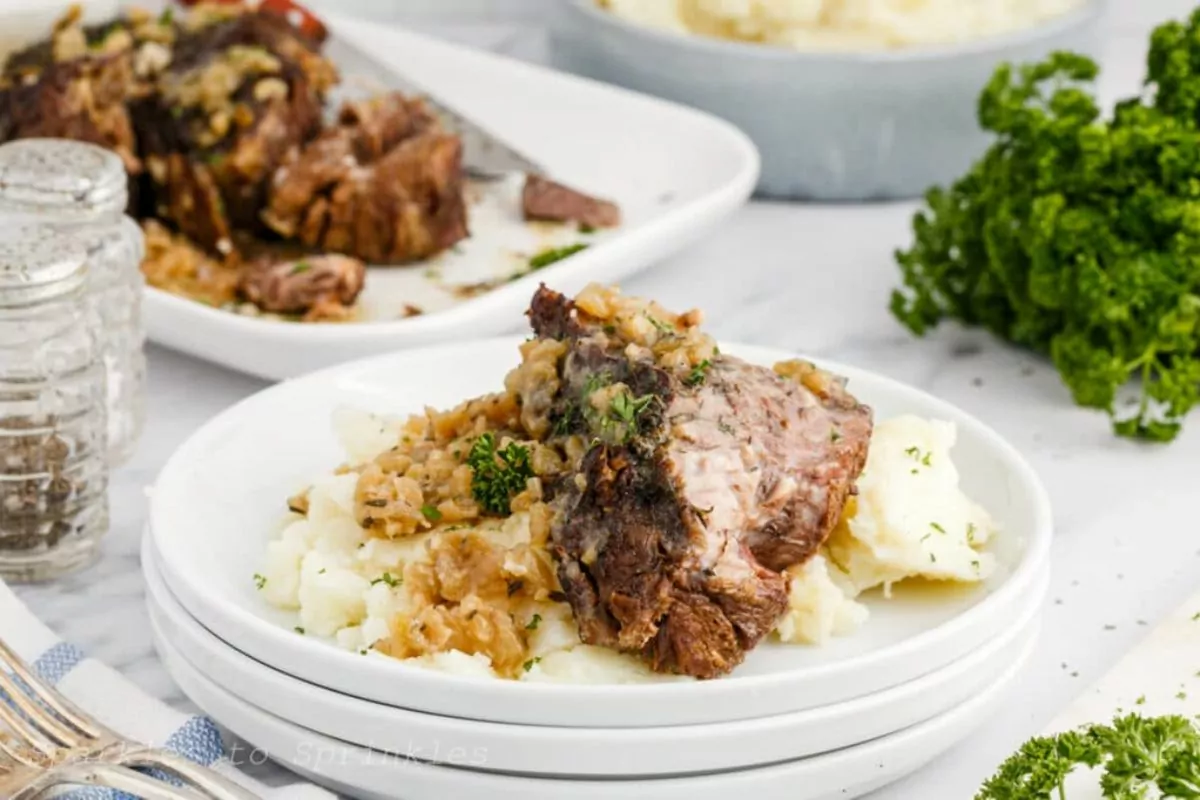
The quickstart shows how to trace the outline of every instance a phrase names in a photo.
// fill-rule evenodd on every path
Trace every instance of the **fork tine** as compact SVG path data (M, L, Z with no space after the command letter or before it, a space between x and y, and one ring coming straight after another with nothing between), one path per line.
M116 763L122 766L157 769L163 772L168 773L205 792L215 800L258 800L258 797L213 769L201 767L181 756L164 750L147 749L142 751L128 751L119 755Z
M113 735L109 731L81 710L58 691L48 686L34 674L30 667L0 638L0 664L8 667L12 673L24 681L37 698L67 722L89 737L97 739Z
M0 730L6 730L14 736L21 744L38 752L42 755L44 760L52 760L58 756L60 748L57 744L46 737L38 728L7 703L0 700Z
M43 755L31 749L0 731L0 753L17 763L29 767L44 767L47 762Z
M58 746L73 749L87 743L86 737L66 724L45 706L38 702L8 673L0 668L0 692L7 693L9 699L25 717L35 725L45 735Z
M206 800L203 796L192 791L164 783L126 768L99 764L74 763L51 770L15 796L14 800L34 800L34 798L67 796L66 787L100 786L118 790L146 800Z

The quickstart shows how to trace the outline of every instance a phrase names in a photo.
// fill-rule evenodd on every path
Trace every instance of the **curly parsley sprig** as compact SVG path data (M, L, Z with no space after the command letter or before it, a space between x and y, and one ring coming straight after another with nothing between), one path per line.
M1000 67L979 98L979 120L996 137L993 146L965 176L949 188L933 188L913 223L915 239L911 249L897 253L905 287L893 294L891 311L918 336L947 318L986 328L1004 339L1050 356L1077 404L1109 411L1117 434L1164 442L1176 437L1183 417L1200 401L1200 9L1186 22L1161 25L1152 35L1145 94L1119 103L1111 119L1104 118L1091 86L1099 71L1094 60L1061 51L1038 65ZM1141 394L1129 407L1118 402L1118 391L1133 380Z
M525 489L528 481L534 474L530 461L529 449L512 442L498 452L495 437L491 432L486 432L477 439L468 455L467 462L473 471L472 484L473 495L482 508L489 513L505 516L511 513L511 502L513 497Z
M981 789L975 800L1068 800L1065 786L1068 778L1079 768L1100 770L1099 781L1105 800L1144 800L1149 797L1178 800L1200 800L1200 729L1189 719L1179 716L1148 718L1129 714L1116 719L1111 726L1098 725L1052 737L1035 738L1021 747Z

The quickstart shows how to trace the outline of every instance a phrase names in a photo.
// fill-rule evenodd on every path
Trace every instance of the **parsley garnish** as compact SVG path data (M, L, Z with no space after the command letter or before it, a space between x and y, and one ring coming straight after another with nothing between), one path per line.
M939 533L944 534L947 532L945 530L939 523L930 521L930 527Z
M167 7L162 13L158 19L158 24L161 26L168 26L172 25L174 21L175 11L173 7Z
M267 583L267 579L262 575L258 573L254 573L253 580L257 589L261 590L265 587Z
M294 630L297 634L304 635L306 634L305 628L299 626L295 626Z
M523 668L526 673L530 672L534 665L540 663L542 659L540 657L536 657L532 659L527 661L523 664Z
M649 394L635 398L626 392L617 395L611 400L609 411L613 420L629 426L635 426L639 418L650 406L657 399L655 395Z
M653 325L660 334L668 336L672 336L678 333L676 327L657 318L648 313L643 314L649 322Z
M552 431L552 436L565 436L569 434L573 427L579 412L577 405L571 404L566 406L554 424Z
M957 183L928 192L925 208L913 218L914 246L897 254L904 286L891 297L891 312L917 336L950 318L983 327L1007 341L1050 357L1076 404L1108 412L1116 435L1160 442L1174 440L1188 411L1200 402L1200 342L1194 257L1200 238L1191 215L1200 171L1195 161L1200 135L1196 122L1200 108L1200 14L1193 12L1187 20L1162 24L1151 34L1146 73L1135 95L1118 103L1111 115L1097 97L1098 63L1085 55L1059 51L1037 64L1000 65L977 101L978 118L994 144ZM1120 390L1129 383L1139 397L1130 407L1119 401Z
M300 261L295 264L289 272L289 275L295 275L302 274L312 269L311 263L304 261Z
M1117 800L1151 797L1168 797L1189 800L1200 797L1200 732L1194 722L1182 716L1147 718L1135 714L1117 718L1111 726L1094 725L1055 736L1032 739L1002 765L998 773L985 783L975 800L1067 800L1066 787L1068 777L1079 768L1098 770L1104 797Z
M486 432L474 443L466 461L473 471L472 491L476 500L485 511L498 515L509 515L512 498L526 488L527 481L534 475L530 462L530 454L528 448L511 443L502 451L497 452L494 433Z
M525 626L526 630L533 631L537 630L543 618L538 614L535 613L532 617L529 623Z
M569 257L589 247L586 243L577 243L563 247L544 250L536 254L529 259L529 266L531 270L538 270Z
M830 442L835 443L839 441L842 437L842 435L837 428L832 428L830 434Z
M684 381L686 385L695 387L703 384L707 377L707 373L712 366L712 362L708 359L705 359L698 364L694 366Z
M403 583L403 578L394 576L389 572L385 572L382 576L372 581L370 585L373 586L382 583L392 588L395 588Z
M421 511L424 517L430 522L435 523L441 520L443 516L437 507L427 504L422 506Z

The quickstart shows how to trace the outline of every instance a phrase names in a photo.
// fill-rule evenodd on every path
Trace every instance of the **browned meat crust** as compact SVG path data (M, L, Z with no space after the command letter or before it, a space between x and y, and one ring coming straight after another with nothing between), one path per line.
M348 106L341 112L340 123L301 151L295 151L275 176L263 220L280 235L296 237L308 246L354 255L372 263L397 264L432 256L468 236L466 207L462 189L462 150L459 138L442 132L422 102L391 94L368 103Z
M615 203L592 197L563 185L535 175L529 175L524 186L522 201L526 219L562 222L577 222L583 226L595 228L617 227L621 221L620 209Z
M569 476L558 489L552 544L561 582L575 612L584 641L641 654L657 670L710 678L730 672L770 630L786 606L787 592L782 570L810 559L831 532L864 465L872 426L870 410L846 393L840 381L815 369L795 381L732 357L714 354L699 375L666 365L651 350L628 345L561 296L542 287L530 312L537 336L564 340L569 346L560 366L561 386L552 415L565 433L589 437L594 442L577 475ZM595 416L595 392L618 386L645 411L614 439L611 419Z
M266 13L246 13L180 37L170 69L159 81L159 91L136 105L133 117L158 199L154 213L169 220L204 247L227 253L233 246L231 229L258 230L258 214L265 202L268 181L289 151L311 138L319 128L324 93L337 77L332 67L315 51L315 44L304 39L282 19Z
M118 153L131 173L139 172L141 167L132 125L124 101L134 85L133 62L129 51L114 54L47 63L37 70L28 69L6 76L0 91L0 141L37 137L73 139L99 145Z
M244 296L263 310L280 313L306 313L318 308L323 316L331 316L330 309L336 306L344 309L353 305L362 289L365 277L365 268L362 262L345 256L312 256L297 261L271 262L250 266L243 271L241 289Z

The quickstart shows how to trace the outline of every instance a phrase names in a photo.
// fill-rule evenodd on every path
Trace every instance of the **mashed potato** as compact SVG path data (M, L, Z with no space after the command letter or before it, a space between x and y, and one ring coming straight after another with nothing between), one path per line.
M268 547L259 583L264 600L277 607L298 612L298 631L334 640L343 648L381 657L389 655L432 669L464 676L513 678L533 682L606 683L688 680L655 674L641 660L606 649L581 644L570 607L552 592L532 590L552 579L543 574L548 557L535 532L539 503L503 519L479 519L395 538L378 537L360 523L356 494L363 468L356 471L344 468L317 481L296 503L303 505ZM861 594L913 578L973 583L986 579L994 569L994 557L982 550L996 530L988 514L962 492L951 456L956 434L953 424L905 416L878 423L858 492L822 554L789 571L789 607L774 631L780 642L820 645L835 636L849 635L868 621L869 612ZM455 596L455 610L468 608L475 598L454 595L444 576L447 563L460 557L480 587L499 574L500 595L467 610L472 644L483 643L476 653L454 648L464 635L461 628L398 646L398 622L441 630L448 620L429 615L431 606ZM333 421L350 464L365 464L394 452L395 442L416 432L413 424L340 409ZM434 575L441 578L440 594L429 592Z
M693 34L809 50L855 50L952 43L1019 30L1063 14L1084 4L1085 0L598 0L600 5L631 22L674 33Z

